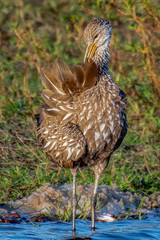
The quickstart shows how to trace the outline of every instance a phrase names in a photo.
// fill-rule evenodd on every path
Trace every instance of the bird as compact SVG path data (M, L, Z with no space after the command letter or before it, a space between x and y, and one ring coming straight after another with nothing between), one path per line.
M91 229L95 232L95 209L97 198L97 191L100 177L106 168L112 154L121 144L127 132L127 122L125 109L126 101L126 95L112 79L109 69L109 48L112 31L111 25L108 20L95 18L85 27L83 36L86 47L83 64L73 66L71 71L66 63L58 59L53 63L51 67L42 67L41 74L42 83L45 88L42 92L44 103L37 117L37 137L41 143L44 151L52 162L61 167L70 168L73 175L72 202L73 211L72 216L72 231L75 232L75 225L77 201L76 194L76 178L79 167L92 167L95 175L95 182L93 187L93 191L91 199Z

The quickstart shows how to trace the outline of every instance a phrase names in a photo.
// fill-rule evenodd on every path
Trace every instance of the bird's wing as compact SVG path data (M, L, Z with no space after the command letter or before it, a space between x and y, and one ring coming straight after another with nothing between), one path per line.
M43 151L47 153L47 154L51 160L52 161L62 167L73 168L76 161L86 154L86 142L85 138L80 130L78 126L72 123L68 123L64 126L60 126L56 124L53 120L49 120L49 117L48 119L44 119L44 121L41 128L39 128L38 133L38 137L39 139L42 143L43 147Z
M64 123L69 121L75 111L73 107L73 96L82 92L95 85L97 80L97 69L96 64L92 61L87 61L81 66L78 65L73 67L72 72L69 68L63 61L56 60L52 68L42 68L41 73L42 83L45 87L42 93L42 96L45 102L43 109L46 115L53 116L58 116Z

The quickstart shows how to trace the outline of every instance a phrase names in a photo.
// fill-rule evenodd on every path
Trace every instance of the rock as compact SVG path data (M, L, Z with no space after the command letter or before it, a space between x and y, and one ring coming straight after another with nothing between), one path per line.
M12 210L9 214L8 210L7 212L5 211L2 212L4 213L0 215L0 223L21 223L21 216L17 213L13 211ZM6 213L8 214L5 214Z
M154 200L151 205L151 207L152 209L160 207L159 206L159 205L156 200Z
M62 217L67 211L67 215L70 215L72 211L72 184L65 184L61 186L53 186L47 182L46 184L36 190L33 194L26 198L19 200L8 202L12 208L4 204L1 206L5 209L7 209L7 212L1 211L3 216L3 213L10 213L14 215L9 209L13 210L20 213L20 215L26 214L34 217L35 221L37 219L36 216L40 216L37 221L45 221L46 219L41 214L49 215L53 216ZM121 191L117 185L113 184L112 186L102 185L98 188L97 207L96 215L101 216L104 214L113 214L116 216L126 214L126 212L138 212L138 208L145 213L149 209L160 207L160 202L159 204L160 197L160 193L155 193L150 196L142 196L135 193L133 195L130 191L125 192ZM91 195L92 193L93 185L89 184L77 186L77 201L78 199L77 215L86 216L90 216Z
M160 206L160 194L157 192L153 193L152 195L143 197L142 200L145 207L149 209L159 208Z
M143 206L147 208L147 209L151 209L151 204L150 200L148 196L144 196L142 199L143 203Z
M72 201L71 203L72 195L72 184L65 184L62 186L53 186L47 182L41 187L37 189L34 193L27 198L24 198L20 200L10 202L11 206L18 209L18 211L22 212L26 214L37 215L42 213L56 215L62 214L63 216L64 211L69 211L72 207ZM101 185L98 190L98 199L97 203L98 213L106 213L119 214L129 210L130 209L134 210L138 208L141 198L137 195L133 195L129 192L124 192L119 189L116 184L111 187L106 185ZM77 214L85 214L90 215L90 203L93 185L89 184L84 184L86 185L77 186L77 196L79 208L78 206L77 210Z

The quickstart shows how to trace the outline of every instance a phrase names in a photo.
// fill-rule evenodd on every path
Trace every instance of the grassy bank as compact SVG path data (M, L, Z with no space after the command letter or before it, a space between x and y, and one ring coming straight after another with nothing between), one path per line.
M62 169L60 174L53 164L48 161L36 139L36 121L34 117L42 103L41 92L43 88L39 75L40 67L49 65L57 57L66 61L69 65L82 63L85 49L83 38L83 30L86 25L93 17L106 18L111 22L113 30L110 53L110 68L113 78L127 94L128 101L127 112L129 129L126 137L121 147L113 156L108 167L100 180L100 184L108 184L117 183L121 189L150 194L156 191L160 191L160 110L159 106L160 96L160 17L160 7L157 0L128 1L83 1L63 0L57 1L47 0L37 1L21 0L15 1L0 1L1 16L0 21L1 36L0 49L1 53L0 64L0 187L0 201L19 198L27 196L37 188L47 182L55 184L60 184L72 182L72 176L69 170ZM78 184L93 183L94 179L91 169L82 169L78 176Z

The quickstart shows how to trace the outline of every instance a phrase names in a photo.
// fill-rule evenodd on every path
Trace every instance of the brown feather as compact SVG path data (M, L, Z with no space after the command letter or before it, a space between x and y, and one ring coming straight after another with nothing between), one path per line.
M53 72L51 68L42 68L41 71L41 75L42 83L45 87L47 89L51 90L51 91L56 93L56 92L60 94L59 88L61 91L61 81L60 83L59 79L56 78L56 74Z
M48 89L44 89L42 92L42 96L45 102L51 107L55 107L55 104L61 103L62 101L64 102L68 100L68 96L62 96L56 93L54 93Z
M60 112L59 111L55 111L53 108L51 111L51 107L48 105L46 104L48 103L45 103L42 108L42 113L44 116L44 118L48 117L52 117L51 116L53 117L56 116L56 117L60 115Z
M97 80L97 74L98 70L96 64L92 61L87 61L81 66L77 65L72 68L72 73L71 71L67 65L62 61L58 60L56 60L52 68L53 69L47 68L42 68L41 73L42 78L42 82L46 89L49 89L51 92L46 95L52 97L51 91L55 94L55 93L62 97L66 94L68 94L68 95L83 91L95 85L95 84ZM58 95L56 96L58 99Z
M85 62L82 66L77 65L72 68L72 72L66 64L62 61L56 60L51 68L42 68L41 72L42 82L45 87L42 93L42 96L46 104L43 107L43 111L46 115L51 116L60 116L59 123L67 123L67 121L71 120L73 116L72 114L74 111L71 104L72 100L74 94L80 93L91 87L95 85L97 80L97 68L94 62L90 60Z
M68 94L72 94L74 91L75 80L73 75L71 71L67 65L62 61L58 60L56 60L55 63L56 72L58 73L57 78L58 79L60 80L62 84L62 88L65 93Z
M73 77L73 75L71 71L67 65L67 64L60 60L56 60L54 64L55 68L52 70L55 70L55 73L57 73L57 79L59 79L62 83L66 81L67 79L74 80Z
M76 83L77 87L82 88L84 80L84 72L82 66L78 65L76 65L72 67L72 71L74 76L76 80Z
M98 70L96 65L93 61L89 60L91 61L87 61L83 64L82 68L83 66L84 76L84 83L83 85L84 89L88 89L95 85L97 80L97 74Z

